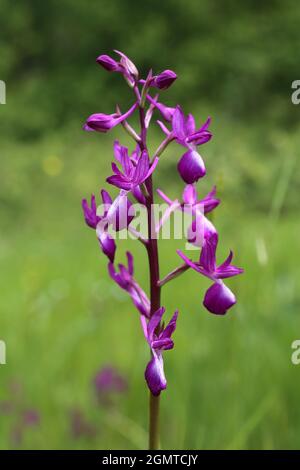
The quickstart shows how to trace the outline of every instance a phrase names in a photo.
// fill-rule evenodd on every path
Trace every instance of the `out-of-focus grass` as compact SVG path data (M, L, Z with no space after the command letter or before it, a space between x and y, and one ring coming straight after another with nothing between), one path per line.
M127 297L108 278L105 260L99 249L93 231L84 226L80 206L81 198L97 191L103 184L110 167L112 136L87 135L72 127L34 144L3 143L1 151L2 171L0 192L2 229L0 237L1 279L0 338L7 343L7 366L0 366L0 400L10 399L10 385L14 380L22 384L24 405L38 409L42 416L39 428L26 431L21 448L133 448L146 446L148 393L142 376L150 353L141 332L138 316ZM208 170L207 179L197 185L202 195L216 180L223 202L216 212L214 221L220 232L219 260L223 259L231 247L236 253L236 264L245 267L245 274L227 282L237 294L238 304L223 318L212 316L202 306L203 294L209 283L193 272L188 272L163 289L163 302L169 315L178 307L180 312L174 350L165 353L165 365L169 388L162 395L161 435L163 448L299 448L300 416L298 401L300 369L290 363L291 342L300 337L299 304L298 221L293 214L296 174L294 163L298 142L296 133L292 136L273 131L263 136L255 129L247 130L237 124L225 120L217 126L216 140L202 148ZM96 406L90 381L98 367L108 363L113 364L129 379L129 392L119 399L114 409ZM181 151L171 148L163 158L156 176L165 192L175 196L183 187L176 172L176 163ZM96 438L75 440L69 436L69 411L75 407L81 409L98 430ZM128 245L135 254L137 276L147 288L147 265L143 247L134 242L122 241L118 253L118 260L123 260ZM178 264L176 248L184 248L184 241L163 240L160 244L162 275ZM10 435L14 417L1 415L0 448L11 447ZM154 134L154 140L158 144L159 135Z

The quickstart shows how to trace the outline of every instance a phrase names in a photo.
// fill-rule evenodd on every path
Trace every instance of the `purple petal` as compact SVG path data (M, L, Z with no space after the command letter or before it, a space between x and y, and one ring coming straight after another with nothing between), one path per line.
M233 252L231 250L230 253L227 259L220 265L218 267L215 271L215 277L219 279L223 279L235 276L236 275L241 274L245 271L242 269L230 264L232 260L233 256Z
M157 311L153 313L149 321L148 326L148 338L150 343L152 342L154 335L155 331L158 326L165 311L165 309L164 307L160 307Z
M108 71L112 72L115 71L120 71L120 67L118 63L108 55L100 55L96 60L96 62Z
M221 201L215 197L216 191L216 186L214 186L212 190L201 200L198 202L203 206L204 212L205 214L210 212L219 205Z
M160 339L167 338L171 338L172 335L176 328L176 326L178 315L178 310L177 312L176 310L171 319L165 328L160 336Z
M122 65L127 73L133 77L137 79L138 77L138 71L134 63L123 53L117 50L114 51L121 56L120 64Z
M204 273L200 266L188 258L181 250L177 250L177 253L183 260L188 266L196 271L201 274L205 274Z
M147 151L143 151L138 161L134 174L133 179L133 183L136 185L143 183L145 181L149 167L149 159Z
M154 78L152 85L160 89L164 90L170 87L172 84L177 78L177 77L176 73L171 70L165 70Z
M139 185L135 186L131 189L132 194L137 201L138 202L143 205L147 204L146 203L146 199Z
M172 124L173 132L176 138L180 140L184 140L186 138L185 119L184 115L180 107L181 106L177 106L174 113L172 121Z
M130 224L134 217L131 213L130 209L132 205L131 201L128 199L126 194L122 194L122 190L119 195L111 205L108 211L106 216L108 221L112 226L115 231L119 231L125 229Z
M198 152L194 150L188 150L181 158L179 162L177 167L181 177L186 183L191 184L197 181L205 175L206 171L204 163L202 158Z
M133 163L132 163L128 154L128 149L125 147L121 147L120 156L120 161L125 175L129 177L131 176L133 168Z
M121 163L121 161L122 147L117 139L116 141L115 139L113 147L114 155L115 159Z
M145 378L148 386L150 390L154 396L158 396L162 390L166 389L167 383L164 372L163 359L161 354L153 354L152 358L148 364L145 371Z
M189 227L187 232L187 236L188 242L200 248L204 246L207 240L216 235L217 231L211 221L201 214L197 213L197 215Z
M107 191L103 189L102 191L101 189L101 195L103 203L104 204L108 206L111 204L112 204L112 199Z
M197 191L194 185L193 184L189 184L185 186L182 196L184 204L187 204L192 205L196 203L197 199Z
M113 264L116 248L116 245L114 239L105 231L104 231L99 234L98 239L101 246L103 252L109 259Z
M211 232L210 235L205 238L205 242L203 245L200 256L200 263L203 268L208 272L212 274L214 274L216 267L216 252L218 241L218 234L215 230L215 233Z
M161 338L157 340L154 340L152 343L152 348L155 350L168 350L173 349L174 345L174 342L169 338Z
M162 116L166 121L171 122L176 108L168 107L162 103L158 102L149 95L147 95L147 99L150 101L152 109L153 108L157 108L159 112L160 112Z
M187 117L186 122L186 126L187 134L189 135L194 133L196 128L195 124L195 120L192 114L189 114Z
M128 190L132 189L131 188L131 182L129 182L124 178L120 176L116 175L113 175L109 177L105 180L110 184L113 185L121 189Z
M223 315L226 314L227 310L233 306L236 302L236 298L232 292L222 281L218 283L214 283L206 292L205 297L203 303L206 308L212 313L219 315Z
M86 199L82 199L82 205L85 221L88 226L94 229L95 229L100 219L96 212L97 210L96 206L95 195L91 195L91 206L90 208Z
M147 179L154 171L159 161L159 157L155 157L152 164L149 169L148 171L145 179Z
M83 130L84 130L88 132L94 132L94 129L89 126L89 125L85 123L83 126Z
M89 128L99 132L106 132L116 125L116 114L106 115L108 114L98 113L97 113L90 115L86 122L87 129L84 130L89 130Z

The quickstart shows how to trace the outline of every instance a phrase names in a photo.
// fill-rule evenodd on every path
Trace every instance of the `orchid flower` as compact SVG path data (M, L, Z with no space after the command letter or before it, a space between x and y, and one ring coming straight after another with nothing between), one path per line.
M218 242L218 238L216 234L213 234L210 239L209 242L204 245L202 249L199 262L193 262L183 253L179 250L177 251L179 255L189 267L213 281L214 283L206 292L203 303L206 308L212 313L219 315L224 315L236 302L236 298L232 291L223 283L222 279L228 278L243 273L243 269L235 266L231 264L233 253L231 250L227 259L219 266L216 265L216 251Z
M151 391L154 396L158 396L162 390L166 389L167 383L164 372L164 368L162 352L173 348L174 344L171 337L176 328L176 324L178 315L178 311L175 312L170 321L164 329L161 325L162 316L165 312L165 308L161 307L152 315L147 325L144 329L144 333L151 349L152 355L151 359L148 364L145 371L145 378Z
M138 105L138 103L134 103L134 104L127 112L122 115L117 114L119 113L107 114L99 113L93 114L87 119L85 125L84 123L83 129L90 132L92 131L96 131L100 132L105 133L128 118L134 112Z
M114 261L116 246L114 239L111 237L107 231L108 226L107 215L108 209L107 204L111 205L112 200L109 194L105 190L101 190L101 194L104 207L104 212L101 216L97 214L97 209L95 195L91 195L91 204L90 208L86 199L82 199L82 206L85 220L87 225L92 228L96 230L100 223L102 225L103 229L97 233L97 237L99 241L101 248L103 252L109 259L112 263Z
M148 177L152 174L155 169L159 159L155 158L153 163L150 166L148 154L146 150L142 151L140 155L136 164L128 155L128 149L125 147L121 147L120 150L118 149L117 158L115 152L115 156L120 163L122 168L123 172L119 170L118 166L114 163L112 163L112 169L115 174L107 178L106 180L108 183L125 190L130 191L145 182Z

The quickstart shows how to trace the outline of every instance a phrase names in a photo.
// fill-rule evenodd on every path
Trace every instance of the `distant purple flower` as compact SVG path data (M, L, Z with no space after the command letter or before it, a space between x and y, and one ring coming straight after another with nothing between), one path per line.
M229 288L223 283L222 279L234 276L243 273L243 269L237 267L231 264L233 254L231 250L227 259L219 266L216 265L216 252L218 240L217 235L213 235L207 243L202 248L199 262L194 262L187 258L182 252L178 250L179 256L184 260L187 265L199 273L211 279L214 283L206 292L203 303L206 308L212 313L219 315L224 315L230 307L232 307L236 302L236 298Z
M115 163L112 163L112 169L115 174L107 178L106 181L111 184L119 188L129 191L134 190L138 186L142 184L153 172L158 162L158 158L155 158L153 163L150 166L149 158L147 152L143 151L139 157L136 164L129 156L128 153L128 149L125 147L121 147L120 151L117 155L117 159L121 164L122 172Z
M110 276L119 286L129 294L134 304L140 313L146 317L149 317L150 313L150 302L147 296L143 290L136 281L133 276L134 272L133 262L133 258L132 253L128 252L126 253L127 257L128 267L126 267L122 264L118 264L119 272L116 271L113 263L109 263L108 268Z
M104 133L108 131L128 118L134 112L137 107L137 102L124 114L120 115L117 113L109 114L97 113L93 114L87 119L85 125L84 123L83 129L87 131L96 131Z
M78 409L72 409L70 415L70 426L71 434L74 439L84 438L91 438L95 436L97 432L95 426L88 422L82 411Z
M23 421L24 425L29 426L35 426L39 424L40 422L40 415L37 410L33 409L28 409L23 411Z
M165 307L162 307L153 314L144 330L145 335L151 349L152 357L145 370L145 379L153 395L158 396L162 390L166 389L167 383L164 372L164 368L162 352L173 348L174 344L171 337L176 328L176 324L178 313L178 311L175 312L170 321L165 328L159 324L165 311Z
M105 366L98 371L93 381L95 388L97 394L104 395L112 393L122 393L126 391L128 387L127 381L114 367L110 366Z

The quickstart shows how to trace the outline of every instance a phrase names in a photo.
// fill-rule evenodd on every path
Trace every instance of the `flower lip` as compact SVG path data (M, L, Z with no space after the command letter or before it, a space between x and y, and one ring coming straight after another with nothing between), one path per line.
M202 158L199 153L195 150L188 150L181 158L179 162L177 167L181 177L187 184L191 184L197 181L201 178L206 175L206 169Z

